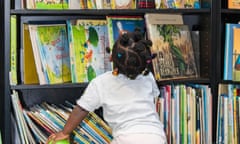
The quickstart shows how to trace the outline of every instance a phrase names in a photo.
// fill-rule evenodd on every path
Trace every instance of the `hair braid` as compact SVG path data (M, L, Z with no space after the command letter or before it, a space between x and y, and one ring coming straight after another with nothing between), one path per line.
M112 53L113 67L118 69L119 73L121 73L125 75L131 79L135 79L139 74L147 75L149 71L149 67L152 59L153 58L150 52L150 47L152 46L152 42L150 40L146 40L144 39L142 34L138 28L134 32L130 33L125 33L119 37L119 38L115 43L113 47Z

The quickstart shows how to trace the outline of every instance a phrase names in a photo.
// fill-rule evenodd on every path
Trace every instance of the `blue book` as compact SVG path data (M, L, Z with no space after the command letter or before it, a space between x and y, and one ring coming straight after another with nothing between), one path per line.
M240 28L240 24L228 23L226 23L225 28L225 33L226 31L225 38L225 44L224 61L224 70L223 79L226 80L232 80L233 78L232 74L233 72L233 66L232 68L233 64L232 58L233 52L233 28Z
M126 32L133 32L136 28L140 29L144 36L145 32L145 22L143 17L139 16L107 16L108 30L109 42L110 48L112 48L114 43L118 38L120 35Z

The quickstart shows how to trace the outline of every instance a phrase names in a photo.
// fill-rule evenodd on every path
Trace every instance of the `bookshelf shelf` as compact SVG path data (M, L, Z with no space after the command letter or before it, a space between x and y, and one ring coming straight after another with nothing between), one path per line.
M68 83L70 84L64 83L66 84L60 84L44 85L21 85L11 86L11 89L19 90L30 89L53 89L51 88L57 89L72 88L84 88L89 84L87 83L76 84Z
M222 9L219 11L223 14L240 14L240 9Z
M60 16L67 15L96 15L109 15L113 14L122 15L142 15L145 13L171 13L190 14L209 14L211 13L211 9L210 8L207 8L203 9L163 9L159 10L153 9L145 9L129 10L125 9L121 10L107 10L109 9L95 10L88 9L84 10L11 10L11 14L14 15L21 15L25 16L29 15L30 16L49 15L62 15Z

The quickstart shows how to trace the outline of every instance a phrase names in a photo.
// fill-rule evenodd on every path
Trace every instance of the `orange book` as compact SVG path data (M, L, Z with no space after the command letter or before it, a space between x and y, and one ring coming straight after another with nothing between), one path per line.
M228 0L228 8L231 9L240 9L240 0Z
M233 58L232 56L233 60L233 81L240 81L240 41L239 43L240 35L240 28L234 28L233 31Z

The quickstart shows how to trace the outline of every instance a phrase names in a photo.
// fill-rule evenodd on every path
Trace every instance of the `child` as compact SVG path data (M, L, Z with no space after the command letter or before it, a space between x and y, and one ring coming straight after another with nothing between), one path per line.
M115 43L112 50L112 55L111 59L113 63L113 72L107 72L97 77L90 82L84 93L78 101L77 99L77 106L75 107L65 125L63 130L57 133L51 135L48 139L48 141L54 140L55 141L69 138L71 132L75 129L88 113L89 111L93 111L99 107L103 107L103 116L104 118L112 129L114 139L110 144L166 144L166 139L162 124L155 109L154 98L159 95L159 90L152 74L149 69L153 57L151 54L149 49L152 44L150 40L144 40L140 31L136 30L131 33L124 33Z

